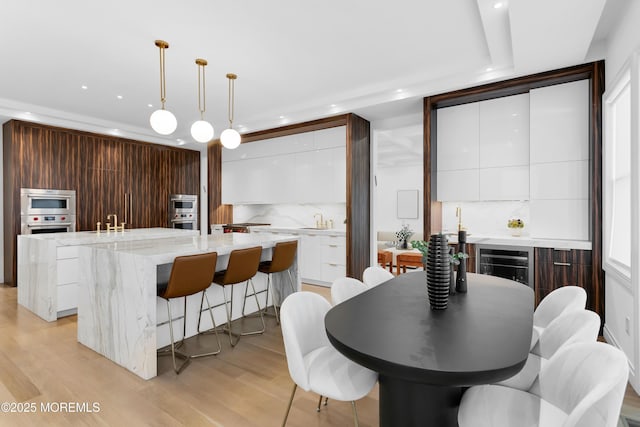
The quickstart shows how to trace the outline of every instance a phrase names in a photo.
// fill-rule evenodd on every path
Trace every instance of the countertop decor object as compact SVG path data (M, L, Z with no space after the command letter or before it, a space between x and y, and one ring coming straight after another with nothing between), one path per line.
M460 293L467 293L467 285L466 266L466 262L460 262L469 256L466 253L466 231L460 230L458 233L458 253L454 255L455 258L458 262L458 267L456 279L456 291Z
M442 234L434 234L430 236L429 247L426 264L426 272L427 290L431 309L438 310L442 310L447 308L449 293L450 271L451 271L450 262L449 250L447 238Z
M514 218L516 219L510 219L508 222L507 226L511 231L512 236L517 237L521 236L522 230L523 229L525 225L523 221L518 218Z
M398 240L397 249L408 249L408 241L413 234L413 229L412 231L408 224L403 224L401 229L395 233Z
M532 289L514 281L486 275L468 273L468 295L450 295L448 310L424 310L424 275L420 270L401 275L333 307L325 316L325 327L329 341L336 349L355 362L379 373L379 427L397 426L410 427L436 426L441 427L457 427L458 404L464 388L473 385L494 383L510 377L522 369L528 357L533 326L534 293Z

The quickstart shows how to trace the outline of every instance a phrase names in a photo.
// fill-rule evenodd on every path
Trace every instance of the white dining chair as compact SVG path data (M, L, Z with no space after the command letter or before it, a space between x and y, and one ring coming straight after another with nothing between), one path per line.
M367 290L368 288L364 283L356 279L348 277L342 277L333 281L331 288L331 294L332 304L336 305L361 293Z
M358 426L358 419L355 401L365 396L371 391L377 380L377 373L359 365L345 357L332 346L327 336L324 325L324 318L331 306L325 298L312 292L296 292L285 299L281 307L280 318L286 357L290 376L294 382L294 385L282 425L284 427L290 411L297 387L336 400L351 402L355 425Z
M365 269L363 273L363 281L369 288L374 287L385 282L394 278L393 274L385 269L379 266L370 266Z
M528 391L524 391L498 385L485 385L472 387L465 392L460 403L458 415L459 427L510 427L514 426L567 427L615 427L618 421L628 377L628 363L625 354L620 350L606 343L593 342L572 344L562 348L544 366L537 380Z
M558 317L551 322L541 335L539 340L530 352L525 365L520 372L513 376L496 384L527 391L537 378L542 368L553 355L564 346L582 342L596 342L600 326L600 317L594 312L587 310L580 310L566 313Z
M534 312L533 321L533 331L530 349L534 347L542 332L555 318L569 311L585 309L587 296L586 292L583 288L576 286L564 286L554 290L544 297Z

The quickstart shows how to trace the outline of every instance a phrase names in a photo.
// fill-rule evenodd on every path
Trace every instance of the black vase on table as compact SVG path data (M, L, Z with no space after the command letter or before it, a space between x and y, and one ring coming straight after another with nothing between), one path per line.
M448 304L448 300L450 283L450 275L451 271L448 242L445 235L440 234L434 234L430 236L429 248L426 263L426 272L427 290L431 309L437 310L446 309Z

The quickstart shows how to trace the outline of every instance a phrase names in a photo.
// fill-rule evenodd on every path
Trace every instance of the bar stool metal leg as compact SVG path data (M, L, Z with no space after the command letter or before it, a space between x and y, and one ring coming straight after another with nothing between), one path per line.
M210 356L219 354L221 351L221 346L217 329L213 315L211 306L205 291L204 290L202 299L204 299L207 303L208 310L211 318L213 328L211 330L215 335L218 348L216 351L210 352L191 355L191 358L196 358ZM199 334L204 332L200 332L200 320L202 312L202 300L201 301L201 309L199 314L198 325L197 329ZM203 333L210 333L207 330ZM186 303L186 298L185 300L185 305ZM186 309L186 304L185 306L185 311Z
M174 337L172 321L172 317L170 305L170 301L166 299L169 319L169 323L171 344L171 353L174 370L176 374L180 374L184 368L186 368L191 361L189 356L176 350L176 347ZM179 368L177 367L175 358L177 356L185 360ZM186 321L186 313L185 311L184 321ZM164 355L165 353L161 351L160 355ZM184 335L183 338L184 341Z

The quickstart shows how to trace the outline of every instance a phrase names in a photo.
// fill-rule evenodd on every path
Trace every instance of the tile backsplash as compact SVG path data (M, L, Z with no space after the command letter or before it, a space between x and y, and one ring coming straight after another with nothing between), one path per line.
M274 226L285 227L314 227L316 219L314 215L321 213L324 220L333 220L334 228L340 230L346 230L344 222L346 219L346 204L342 203L335 204L276 204L234 205L233 210L234 223L254 222L252 223L268 223Z

